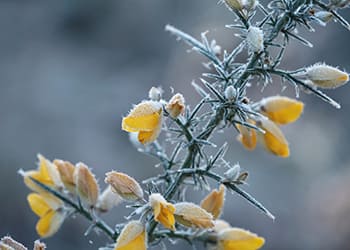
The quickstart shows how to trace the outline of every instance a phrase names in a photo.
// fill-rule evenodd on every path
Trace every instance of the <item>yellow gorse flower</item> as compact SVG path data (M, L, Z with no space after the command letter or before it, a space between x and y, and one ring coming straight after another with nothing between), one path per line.
M199 206L193 203L187 202L182 202L174 204L175 208L175 213L174 213L176 221L185 226L190 227L206 228L210 228L214 227L214 225L213 216L205 210Z
M123 118L122 123L122 129L128 132L138 132L138 139L142 144L146 144L152 142L156 140L161 130L162 120L162 106L160 102L156 101L144 101L134 107L127 116Z
M214 219L217 219L221 215L224 204L225 197L225 193L226 187L222 184L221 184L218 191L215 189L210 193L201 201L200 206L208 212L212 214Z
M144 225L141 222L137 221L130 221L123 229L117 240L116 246L115 246L114 250L146 250L147 248L147 241L145 229Z
M257 132L255 129L246 127L246 126L241 125L237 124L236 126L240 133L237 137L237 140L241 142L244 147L249 150L253 150L256 148L257 142ZM255 122L252 120L248 120L247 122L253 125L255 125Z
M268 120L263 119L258 122L257 123L258 126L262 128L265 132L264 134L258 132L258 136L259 140L269 152L281 157L288 157L289 155L289 146L287 141L279 127L273 122L269 120Z
M238 228L228 228L221 230L218 234L218 238L217 249L220 250L256 250L262 247L263 246L265 241L264 238L260 237L253 233L249 232L249 231Z
M42 193L40 194L36 193L32 193L27 196L28 202L33 212L40 218L36 225L36 230L40 237L49 237L56 233L62 224L65 218L65 213L63 209L63 202L49 193Z
M30 179L32 178L52 188L54 188L58 189L63 188L63 185L58 171L55 165L50 161L43 156L39 154L38 155L39 162L38 165L38 169L36 170L24 171L20 170L19 173L24 177L24 181L27 187L34 191L39 192L45 192L45 190L39 186L34 182Z
M175 230L175 220L174 216L175 208L173 204L167 202L162 195L158 193L154 193L149 196L149 201L151 206L153 210L154 218L155 221L159 222L165 227L172 230Z
M260 103L260 112L267 117L272 121L278 124L287 124L295 121L299 118L303 111L304 106L302 102L296 100L288 97L280 96L273 96L263 99Z

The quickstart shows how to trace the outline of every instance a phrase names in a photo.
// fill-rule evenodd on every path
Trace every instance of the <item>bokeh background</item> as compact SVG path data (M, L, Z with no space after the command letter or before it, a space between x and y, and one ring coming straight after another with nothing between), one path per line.
M164 31L164 26L170 23L197 37L202 31L209 30L208 36L215 39L224 48L231 50L238 42L232 31L224 28L225 24L232 23L234 18L223 6L218 6L216 0L178 0L174 1L154 0L141 1L137 0L80 0L42 1L1 0L0 5L0 122L0 235L10 235L29 246L38 237L35 232L36 217L30 210L26 201L28 191L17 172L18 168L31 169L36 167L36 154L40 152L49 159L60 158L75 162L82 161L91 166L102 183L105 172L113 169L123 171L141 180L161 171L153 167L158 162L136 151L129 141L127 134L120 129L121 119L134 104L147 97L147 92L151 86L162 86L168 99L171 94L170 87L184 94L188 104L193 106L199 98L189 83L200 77L204 69L201 63L205 59L194 53L187 53L188 48ZM235 139L237 133L232 129L225 129L225 136L218 137L228 141L231 146L225 158L232 163L239 162L243 169L250 171L249 185L245 189L251 193L277 216L273 222L235 194L228 194L223 218L233 225L245 228L264 236L267 241L263 249L348 249L350 242L350 148L349 114L350 110L349 85L326 93L341 102L343 108L339 111L311 95L301 94L300 98L306 103L304 114L298 122L282 128L290 142L291 156L287 159L280 159L267 153L261 148L251 152L245 151ZM305 34L316 45L311 49L293 41L287 52L283 66L287 69L293 69L324 61L350 71L349 50L350 33L333 21L326 28L317 26L317 32ZM79 216L65 222L60 231L53 237L45 240L50 249L96 249L106 243L104 234L83 236L88 224ZM253 100L257 100L265 95L281 93L282 85L277 81L262 93L260 87L250 91ZM129 210L116 207L105 219L111 224L123 221ZM283 94L294 95L294 90L289 86ZM198 192L194 199L198 201L206 192ZM350 10L344 10L343 15L350 18Z

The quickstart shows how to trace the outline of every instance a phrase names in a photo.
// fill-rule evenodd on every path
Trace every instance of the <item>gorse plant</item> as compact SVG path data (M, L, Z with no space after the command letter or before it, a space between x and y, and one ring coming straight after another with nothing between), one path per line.
M235 24L225 25L230 29L234 29L241 42L231 51L222 50L215 40L209 41L204 32L199 40L170 25L166 25L166 30L189 45L195 51L203 55L209 62L205 64L208 70L198 83L191 83L202 99L192 108L186 105L184 94L177 93L168 101L162 100L162 91L154 86L149 93L149 99L139 102L123 119L121 129L130 133L130 138L140 151L159 159L159 174L139 182L125 173L113 171L106 174L107 187L101 192L95 176L84 163L74 165L67 161L58 160L50 161L39 154L39 166L37 170L21 171L25 184L34 192L28 195L29 206L39 218L36 229L41 238L52 236L71 215L78 213L91 222L86 234L94 230L104 231L113 242L105 247L117 250L134 249L148 249L155 245L162 244L168 239L173 243L173 239L183 239L194 247L197 241L203 242L206 247L222 250L236 249L245 250L259 249L264 243L265 239L246 230L234 227L220 218L223 210L226 190L239 195L273 220L273 214L243 188L247 181L248 173L241 170L238 164L232 165L223 158L228 148L226 143L217 148L211 139L213 134L220 129L228 127L231 132L237 131L238 139L246 149L253 150L259 142L269 152L280 157L288 157L290 153L288 143L280 127L296 121L303 112L303 102L284 96L271 96L255 102L246 97L247 89L255 87L258 82L267 85L276 80L294 86L297 99L300 91L313 94L339 109L339 104L320 90L339 87L348 81L348 74L338 68L319 63L293 70L279 68L289 42L293 39L312 48L311 43L297 33L297 27L312 31L314 24L325 25L333 19L349 30L350 26L336 11L349 6L350 0L331 0L328 4L315 0L275 0L264 6L256 0L226 0L221 2L236 16ZM110 226L98 216L115 206L121 206L126 201L131 215L119 224ZM199 205L185 199L185 191L188 186L211 191ZM236 57L242 54L248 54L245 62L239 62ZM158 138L164 140L160 144Z

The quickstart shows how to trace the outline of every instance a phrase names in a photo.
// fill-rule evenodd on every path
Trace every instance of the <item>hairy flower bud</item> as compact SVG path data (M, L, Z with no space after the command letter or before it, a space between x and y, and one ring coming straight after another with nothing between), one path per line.
M326 23L332 20L333 18L333 14L331 12L325 11L316 11L318 12L314 13L314 17L315 17L321 21L321 22L325 24Z
M231 85L229 86L228 86L225 90L224 94L226 99L230 101L234 101L237 95L237 92L235 88Z
M224 0L227 6L233 10L238 10L238 11L242 10L243 6L242 1L240 0Z
M306 75L307 79L311 81L315 86L328 89L331 88L336 88L341 86L348 82L349 78L349 76L347 73L340 70L334 67L326 65L326 64L317 63L317 64L311 66L306 69Z
M152 87L149 91L149 98L153 101L158 101L156 102L160 101L162 95L162 91L161 89L156 87Z
M170 116L175 119L176 118L181 114L183 114L185 110L185 100L182 94L178 93L171 98L166 106L166 109Z
M112 191L116 193L122 197L125 200L133 201L138 200L143 198L143 191L141 187L137 181L133 178L124 173L113 171L106 173L106 175L105 182L111 185Z
M114 207L118 205L123 201L121 197L116 193L112 191L111 186L108 186L102 193L99 197L96 205L96 209L101 212L107 212L113 208Z
M257 0L242 0L243 5L243 9L247 10L248 12L255 9L256 6L258 2Z
M264 35L263 31L260 28L252 26L248 29L247 37L246 39L248 47L251 52L258 53L264 50Z
M42 242L38 240L37 239L34 243L34 247L33 250L45 250L47 248L45 243Z
M90 206L93 207L97 202L99 194L99 187L97 181L95 177L89 168L83 163L78 163L75 168L74 176L76 187L77 194L78 194L81 199Z
M235 165L227 170L224 174L225 178L230 181L232 181L236 180L239 176L241 169L241 168L239 164L235 164Z
M213 216L205 210L194 203L186 202L175 203L175 213L174 213L176 221L188 227L208 228L212 228L214 225Z

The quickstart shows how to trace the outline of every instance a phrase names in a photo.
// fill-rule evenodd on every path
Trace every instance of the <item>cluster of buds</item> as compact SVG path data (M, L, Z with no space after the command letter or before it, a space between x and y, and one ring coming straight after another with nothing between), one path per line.
M176 94L167 102L161 99L161 90L158 88L152 87L149 93L150 100L145 100L138 104L131 110L127 116L123 118L122 123L122 130L132 133L137 133L137 138L139 142L143 144L147 144L155 141L158 137L161 131L163 119L164 109L172 119L175 119L184 113L185 109L185 101L183 96L179 93Z

